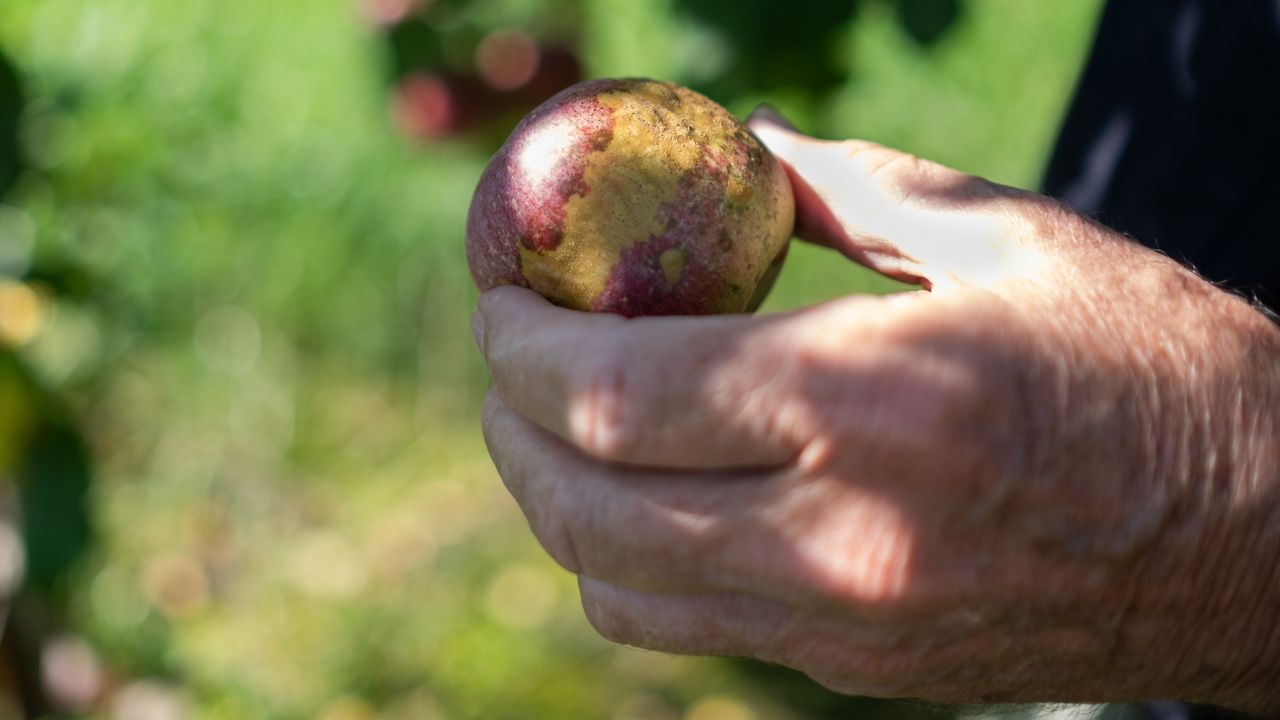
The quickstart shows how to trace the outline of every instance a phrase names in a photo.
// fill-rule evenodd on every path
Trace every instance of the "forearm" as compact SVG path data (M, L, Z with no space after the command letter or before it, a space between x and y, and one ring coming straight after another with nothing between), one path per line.
M1185 318L1186 341L1193 344L1181 366L1169 371L1184 390L1167 393L1162 413L1169 439L1164 466L1183 489L1168 509L1162 541L1155 546L1166 558L1146 558L1140 607L1130 617L1143 619L1152 633L1169 632L1155 629L1162 619L1178 617L1176 637L1148 638L1158 653L1162 648L1178 661L1167 664L1169 687L1181 697L1261 713L1280 711L1280 491L1280 328L1242 299L1203 284L1183 287L1199 309L1197 318Z
M1256 712L1280 711L1280 554L1280 327L1243 299L1216 288L1179 264L1070 214L1047 213L1058 237L1069 237L1058 249L1098 268L1103 280L1085 295L1064 276L1018 303L1028 317L1050 319L1034 327L1039 369L1030 379L1040 398L1031 414L1028 482L1058 503L1031 502L1019 510L1038 535L1067 558L1078 552L1107 564L1115 614L1098 620L1100 636L1111 635L1110 673L1124 692L1213 703Z
M1239 382L1219 399L1222 421L1218 424L1219 468L1209 464L1211 486L1224 481L1232 486L1226 516L1235 518L1234 528L1220 527L1218 531L1225 539L1216 602L1202 624L1207 628L1220 624L1213 619L1223 618L1221 634L1207 642L1218 651L1205 654L1229 664L1234 658L1234 674L1226 677L1220 704L1260 713L1280 713L1280 329L1268 318L1238 298L1230 298L1231 307L1224 313L1224 329L1238 340Z

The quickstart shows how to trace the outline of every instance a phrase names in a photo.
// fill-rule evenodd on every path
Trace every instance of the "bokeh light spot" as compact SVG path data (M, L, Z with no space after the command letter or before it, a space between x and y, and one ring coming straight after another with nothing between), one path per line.
M637 694L625 698L616 708L611 716L612 720L680 720L680 713L661 698L651 694Z
M535 41L529 34L518 30L502 30L487 35L476 48L475 64L482 79L493 88L506 91L518 89L527 84L537 72L540 59L539 50Z
M531 565L517 563L503 567L489 583L486 593L486 607L491 617L500 624L512 628L522 629L540 626L548 620L555 605L557 593L553 579L547 571Z
M36 288L37 296L41 299L43 312L40 330L31 340L26 352L34 368L47 383L58 385L87 376L101 364L104 338L100 315L95 307L69 302L53 302L50 295Z
M28 343L36 336L44 322L44 310L42 300L31 287L23 283L0 279L0 345L19 347Z
M11 597L14 592L20 587L25 574L25 552L20 535L11 523L6 520L0 520L0 600Z
M144 620L148 611L147 605L133 580L133 575L115 566L106 566L92 582L90 594L93 610L104 624L125 631L131 630Z
M287 390L287 382L278 377L267 377L265 372L246 382L245 392L239 393L229 402L227 419L229 433L247 446L283 451L293 439L296 422L294 400Z
M407 134L429 138L439 138L451 132L457 121L459 109L453 95L442 79L429 73L412 73L399 80L392 98L392 113L398 127Z
M426 521L430 523L435 540L442 546L461 540L471 532L480 520L481 506L473 491L462 483L452 479L442 479L432 482L423 492L422 506L428 510Z
M332 702L319 714L319 720L378 720L378 713L366 702L357 698L343 697Z
M303 536L290 554L288 572L295 585L304 592L319 597L342 599L353 597L364 589L367 583L367 572L363 559L347 539L332 530L316 530Z
M36 231L36 226L30 215L18 207L0 204L0 275L19 277L25 274L29 269Z
M152 680L145 680L129 684L116 694L112 703L112 720L182 720L188 716L186 698L179 690L167 684Z
M143 570L143 590L150 603L164 614L171 617L187 617L197 612L207 604L209 597L209 585L207 576L201 563L194 556L177 552L167 552L148 559Z
M689 708L685 715L685 720L756 720L757 716L746 704L739 700L731 697L718 695L704 698Z
M104 690L105 674L97 655L89 644L78 636L60 636L47 641L42 648L40 659L42 685L50 700L61 709L72 712L85 712L92 707Z
M236 306L227 305L211 309L200 318L196 326L194 340L197 356L208 369L217 373L235 377L243 376L253 368L258 358L262 341L260 328L255 318L244 309Z
M385 707L383 714L385 720L443 720L447 717L436 698L422 690L416 690L393 700Z
M650 651L626 646L618 646L612 663L619 674L639 679L657 685L673 682L677 678L698 671L692 666L698 661L690 657Z
M438 541L432 526L425 522L424 514L411 506L392 511L372 528L368 544L373 567L379 580L393 587L407 575L416 569L423 567L433 559Z
M364 17L370 22L380 26L391 26L406 19L419 3L414 0L359 0L359 8Z

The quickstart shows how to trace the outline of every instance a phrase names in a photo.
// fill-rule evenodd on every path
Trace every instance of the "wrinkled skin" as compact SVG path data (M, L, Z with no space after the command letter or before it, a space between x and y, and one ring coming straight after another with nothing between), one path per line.
M781 264L793 228L794 208L790 188L781 166L739 120L707 98L674 84L637 80L593 80L573 86L550 99L523 120L485 170L472 201L467 223L467 258L477 285L484 291L503 284L527 287L563 307L631 316L744 312L758 305Z
M838 691L950 701L1112 701L1172 697L1273 714L1280 711L1280 331L1257 309L1165 258L1041 196L1006 188L870 143L813 141L770 121L752 127L786 165L796 194L799 234L887 274L929 289L885 298L849 297L782 316L624 319L566 311L514 287L482 295L474 332L495 380L484 416L485 435L497 468L547 551L577 576L588 620L608 639L669 652L749 656L796 667Z

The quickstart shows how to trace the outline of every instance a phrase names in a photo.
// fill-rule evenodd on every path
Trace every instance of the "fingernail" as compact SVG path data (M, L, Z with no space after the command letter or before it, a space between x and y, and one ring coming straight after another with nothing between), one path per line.
M785 118L777 108L767 103L765 103L756 107L747 119L747 124L760 123L765 123L796 132L796 128L791 122Z
M474 341L481 354L484 355L485 351L485 322L483 314L478 309L472 312L471 321L471 327Z

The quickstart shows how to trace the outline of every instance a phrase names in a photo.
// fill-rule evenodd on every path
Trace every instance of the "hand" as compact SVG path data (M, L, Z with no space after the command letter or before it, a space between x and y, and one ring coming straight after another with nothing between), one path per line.
M495 381L485 407L484 432L496 466L549 554L578 577L590 623L611 640L677 653L749 656L797 668L839 692L957 701L1095 701L1174 697L1256 710L1280 710L1280 332L1261 313L1174 263L1038 195L1003 187L871 143L812 141L765 116L752 127L786 166L797 197L798 234L888 275L917 283L926 290L889 297L849 297L785 315L627 319L562 310L519 288L500 288L481 297L474 330Z

